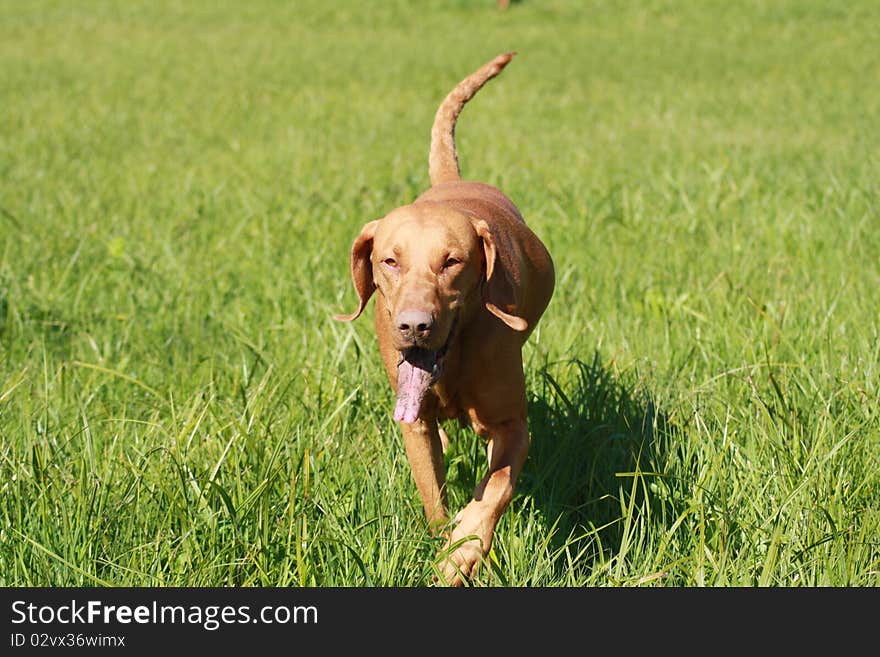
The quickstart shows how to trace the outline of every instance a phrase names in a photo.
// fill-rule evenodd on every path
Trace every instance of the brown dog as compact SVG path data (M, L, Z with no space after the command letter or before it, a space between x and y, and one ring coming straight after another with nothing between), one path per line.
M500 190L482 183L461 181L454 141L454 128L461 109L487 81L499 74L515 53L500 55L461 82L439 106L432 130L429 169L432 187L411 203L365 225L350 249L351 275L361 303L352 315L336 315L336 320L351 321L360 315L375 290L375 328L381 355L397 400L393 418L400 422L408 459L431 529L444 531L448 542L440 557L440 569L447 582L458 586L469 577L490 549L495 526L511 499L516 481L525 461L530 441L521 348L550 301L554 286L554 267L547 249L526 225L514 204ZM448 527L443 450L447 439L437 419L458 418L469 423L488 443L488 472L476 488L472 499Z

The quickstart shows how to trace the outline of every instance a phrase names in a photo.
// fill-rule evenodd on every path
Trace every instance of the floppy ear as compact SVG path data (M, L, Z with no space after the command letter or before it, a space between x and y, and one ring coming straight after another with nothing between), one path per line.
M375 288L372 270L371 257L374 235L379 222L373 221L366 224L352 246L350 254L350 267L351 277L359 298L359 307L353 314L347 315L340 314L334 315L334 319L340 321L351 321L360 316L373 293Z
M498 247L485 221L479 220L474 223L475 231L482 241L486 265L485 278L482 287L482 295L484 304L488 311L500 319L511 328L517 331L524 331L529 327L525 319L508 313L502 310L498 304L503 303L502 297L508 297L512 302L504 305L513 306L512 299L513 295L509 292L505 294L505 290L509 291L512 287L504 271L503 263L498 262Z

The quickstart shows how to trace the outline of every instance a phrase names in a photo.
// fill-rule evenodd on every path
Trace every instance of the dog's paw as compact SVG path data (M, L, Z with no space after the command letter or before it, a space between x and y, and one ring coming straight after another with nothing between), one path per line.
M455 541L450 541L450 545L438 555L440 571L442 579L447 585L458 587L469 581L476 572L484 555L481 542L477 537L471 536Z
M470 580L477 571L489 549L491 541L491 529L487 529L477 507L472 507L473 501L456 518L457 524L448 535L446 545L437 555L438 569L443 580L449 586L461 586Z

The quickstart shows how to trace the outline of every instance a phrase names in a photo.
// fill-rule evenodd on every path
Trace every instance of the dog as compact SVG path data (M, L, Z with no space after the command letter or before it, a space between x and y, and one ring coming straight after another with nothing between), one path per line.
M511 499L530 446L522 347L550 302L555 284L554 264L542 241L527 227L516 205L494 186L461 180L454 135L457 119L464 106L485 83L499 74L516 53L501 54L461 81L438 107L432 129L429 159L430 188L413 201L364 226L350 249L350 274L360 302L355 313L335 316L335 320L351 321L360 316L375 292L375 331L381 357L396 398L393 416L401 428L406 453L431 532L447 539L437 558L438 572L448 585L459 586L469 581L491 548L494 530ZM488 472L474 490L472 500L449 522L445 484L444 452L449 440L437 421L457 418L487 440Z

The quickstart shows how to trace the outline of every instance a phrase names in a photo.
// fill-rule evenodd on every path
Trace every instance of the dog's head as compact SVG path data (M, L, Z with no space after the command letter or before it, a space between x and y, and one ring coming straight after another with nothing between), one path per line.
M418 396L439 376L443 357L456 337L457 330L483 307L514 330L523 331L528 327L526 321L500 308L500 299L493 299L493 290L501 289L504 277L498 245L485 222L440 204L424 202L395 209L382 219L366 224L351 248L351 276L360 301L354 314L334 316L337 320L350 321L359 317L376 289L381 300L376 312L387 312L394 345L401 353L398 381L400 407L400 388L408 389L407 383L413 376L412 394ZM394 416L402 415L405 421L414 421L413 413L399 410Z
M359 306L353 314L334 316L339 321L352 321L361 315L373 293L378 290L383 299L382 311L387 312L397 330L394 335L395 345L401 351L414 347L439 349L447 342L456 317L470 314L473 306L480 304L514 330L522 331L527 328L525 320L501 309L492 297L494 275L503 276L498 265L499 248L485 221L473 218L439 204L422 203L396 209L382 219L367 223L353 243L350 254L351 277L359 299Z

